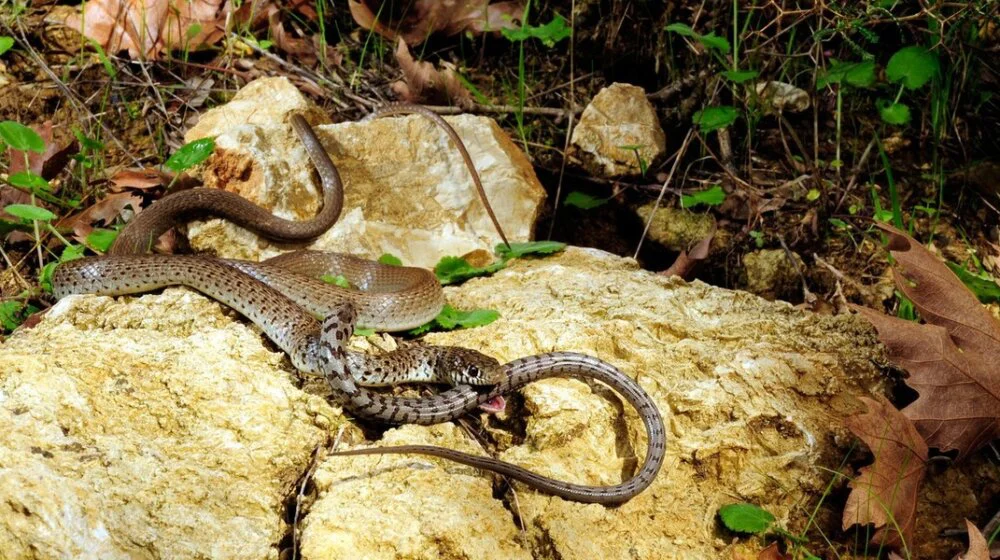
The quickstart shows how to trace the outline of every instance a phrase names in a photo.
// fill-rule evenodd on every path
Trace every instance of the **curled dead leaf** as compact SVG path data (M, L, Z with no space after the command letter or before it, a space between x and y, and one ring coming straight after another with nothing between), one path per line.
M372 0L349 0L348 4L353 18L361 27L392 39L401 38L410 45L417 45L426 40L432 33L441 32L449 36L467 31L478 33L497 32L501 29L518 27L524 8L520 2L510 1L490 4L488 0L453 0L445 2L438 0L417 0L408 6L402 14L387 14L382 11L383 4Z
M912 537L916 516L917 492L926 473L928 448L910 420L885 399L876 400L861 398L869 410L865 413L849 417L843 423L868 446L874 455L874 464L860 469L860 475L848 484L852 489L845 504L842 521L844 530L855 524L862 525L873 524L877 530L872 537L872 544L912 549Z
M690 249L690 251L682 251L671 265L667 269L658 273L665 276L679 276L689 281L698 263L708 257L710 248L717 229L717 223L713 222L710 232L707 236L696 243Z
M470 92L463 86L456 72L451 68L446 67L439 71L429 62L415 61L410 53L409 49L403 40L398 40L395 56L404 75L404 80L392 84L392 89L404 100L408 102L435 103L443 103L465 107L471 106L473 102Z
M155 168L148 167L141 169L129 168L120 170L113 176L109 179L110 185L111 192L122 192L129 189L143 191L161 187L169 184L171 177Z
M253 0L244 3L234 11L232 3L215 0L87 0L81 13L70 13L63 23L98 43L109 55L125 50L132 59L156 59L164 52L172 50L195 50L217 43L226 33L227 24L256 25L265 19L269 0Z
M973 523L968 520L965 520L969 537L969 547L967 552L958 556L956 560L990 560L990 552L985 537Z
M141 208L142 198L132 193L124 192L111 194L82 211L59 221L57 225L61 227L68 227L73 230L75 238L81 242L93 231L95 225L109 225L122 214L126 207L131 207L134 212L138 213Z
M28 152L27 157L27 168L25 164L25 152L8 147L7 152L10 163L8 173L13 174L27 170L48 180L53 178L64 169L69 160L69 155L76 152L78 147L75 141L61 144L54 139L52 131L53 126L51 121L45 121L43 124L30 127L40 136L44 143L45 149L42 153Z

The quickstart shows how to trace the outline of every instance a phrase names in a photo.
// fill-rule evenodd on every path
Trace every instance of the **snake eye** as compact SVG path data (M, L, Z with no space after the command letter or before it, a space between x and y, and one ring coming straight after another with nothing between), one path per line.
M468 374L472 377L479 377L480 373L480 371L477 366L473 365L470 365L468 369Z

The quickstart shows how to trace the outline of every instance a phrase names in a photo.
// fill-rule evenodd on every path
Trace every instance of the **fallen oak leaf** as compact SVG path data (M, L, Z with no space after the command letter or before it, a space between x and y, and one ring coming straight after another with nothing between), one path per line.
M870 448L875 457L872 465L861 468L859 476L849 483L851 490L844 507L842 525L845 530L853 525L873 524L877 530L871 540L873 544L913 549L906 543L911 543L916 515L917 492L926 472L928 447L909 419L883 398L876 400L861 398L868 408L867 412L846 418L844 424Z
M410 45L417 45L426 40L432 33L440 31L450 36L466 31L481 32L498 32L502 29L512 29L518 27L523 13L523 6L518 2L501 2L490 5L489 0L453 0L446 2L438 0L417 0L407 7L401 16L395 19L382 11L383 4L367 0L348 0L349 8L353 18L360 26L393 40L401 38Z
M888 250L899 265L894 270L894 278L897 288L912 301L926 322L946 328L957 345L964 350L976 351L987 355L1000 349L1000 324L955 274L926 248L908 235L888 225L876 224L889 235Z
M981 354L960 349L944 327L932 325L924 325L882 314L865 308L855 307L877 329L879 338L888 349L890 361L909 372L905 382L920 394L916 400L901 411L912 420L929 445L942 451L959 450L958 460L1000 435L1000 372L992 360Z
M966 519L967 530L969 537L969 547L966 553L958 555L955 559L959 560L990 560L990 552L985 537L973 523Z
M1000 372L990 358L1000 350L1000 325L978 301L973 293L939 260L908 235L888 226L880 225L890 235L889 249L898 264L894 272L897 287L907 295L929 324L923 325L887 316L871 310L855 306L858 311L876 327L881 341L888 347L891 361L909 372L906 383L920 393L917 399L902 412L913 421L929 446L945 451L957 450L960 459L1000 434Z
M392 88L402 99L408 102L430 102L439 101L468 108L473 103L471 94L462 84L454 70L447 67L439 71L429 62L414 60L405 42L399 39L395 55L403 74L404 80L393 83Z
M74 215L61 219L57 226L72 228L76 241L84 243L87 237L93 230L95 225L109 225L123 212L126 207L131 207L136 214L141 211L142 198L134 194L125 192L111 194L82 211Z

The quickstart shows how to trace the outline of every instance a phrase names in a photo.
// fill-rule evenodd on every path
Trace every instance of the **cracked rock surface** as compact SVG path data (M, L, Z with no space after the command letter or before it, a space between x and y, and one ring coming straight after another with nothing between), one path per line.
M22 328L0 346L0 504L0 551L11 558L276 558L290 552L293 519L301 558L493 559L498 558L708 558L726 554L731 542L715 522L719 505L748 500L770 510L788 527L801 526L811 512L801 504L818 502L846 449L838 419L859 410L856 398L877 384L875 332L859 318L812 315L753 295L658 276L638 268L634 261L572 246L551 258L514 260L504 271L445 290L456 309L495 308L501 318L482 328L427 335L426 343L464 345L505 360L554 350L583 352L606 360L637 380L658 404L667 424L667 458L650 489L616 509L568 502L445 460L416 456L329 457L327 449L383 444L428 443L500 457L549 476L578 483L613 484L631 475L645 447L645 434L635 413L605 387L557 378L527 386L501 417L473 417L465 430L457 425L363 429L324 399L322 382L301 383L286 360L255 328L220 305L185 289L124 298L74 296L57 303L35 328ZM219 153L202 174L248 178L234 188L271 208L268 184L290 188L277 211L296 218L315 210L315 185L303 172L302 154L261 149L262 163ZM474 197L457 202L438 191L440 207L463 218L417 229L420 249L398 253L406 263L432 264L442 256L494 244ZM348 198L343 221L331 235L368 257L391 251L409 221L392 225L394 234L369 242L366 234L389 227L375 195ZM286 125L244 125L249 114L298 106L299 99L279 83L266 94L244 95L212 117L271 147L294 141ZM265 256L283 249L208 221L192 229L192 244L234 256ZM365 182L355 176L340 133L362 124L319 128L350 189ZM538 184L508 153L506 164L485 148L476 165L494 164L499 184L507 177L528 177L522 185ZM540 199L526 186L517 204L529 205L523 228L505 220L513 239L526 239ZM413 120L395 119L365 124L412 131L421 127ZM312 480L302 510L291 513L302 479ZM490 137L480 142L503 147L508 140ZM452 170L451 159L424 167ZM206 124L193 134L203 136L214 130ZM500 215L522 215L512 206Z

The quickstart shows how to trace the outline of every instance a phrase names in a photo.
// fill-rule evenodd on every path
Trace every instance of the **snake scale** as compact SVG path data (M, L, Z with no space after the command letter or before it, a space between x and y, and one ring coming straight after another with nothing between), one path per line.
M294 114L290 119L318 173L323 189L323 207L315 217L301 222L281 219L234 193L201 187L165 196L131 220L105 256L84 258L59 264L52 277L53 291L57 299L73 294L125 295L176 285L190 287L236 310L255 324L285 353L300 372L327 377L337 399L355 416L390 423L434 424L449 421L534 381L555 376L599 381L610 386L638 411L648 435L644 461L633 476L621 484L606 486L579 485L547 478L510 463L433 446L411 445L337 451L336 455L411 453L435 456L505 475L539 490L571 500L612 505L623 503L650 486L664 460L666 436L663 421L656 405L634 380L600 359L572 352L554 352L526 357L504 364L473 350L454 347L418 346L376 356L350 352L345 346L356 324L392 331L411 328L434 318L443 304L442 289L433 274L425 269L388 266L347 255L298 250L260 263L227 260L195 255L145 255L158 236L181 220L208 215L221 217L277 240L289 242L313 239L334 224L342 210L343 186L336 168L305 118ZM462 154L490 216L502 234L464 144L443 118L421 106L393 105L374 113L374 117L417 112L431 119L448 134ZM401 381L449 382L454 386L436 395L410 398L383 394L368 387ZM343 274L358 290L343 289L315 278L322 274Z

